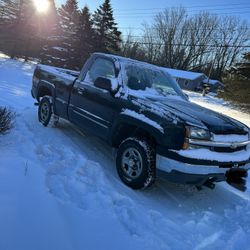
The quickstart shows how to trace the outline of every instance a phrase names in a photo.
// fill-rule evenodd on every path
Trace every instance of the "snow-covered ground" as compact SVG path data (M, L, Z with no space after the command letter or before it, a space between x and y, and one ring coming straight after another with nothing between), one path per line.
M14 129L7 135L0 138L0 250L50 250L135 249L158 249L250 249L250 192L242 193L223 183L217 185L215 190L204 189L200 192L189 186L172 184L159 179L152 189L144 191L133 191L122 184L117 176L112 150L102 142L95 138L85 135L79 134L73 126L66 122L60 123L59 127L44 128L37 120L37 110L30 95L31 81L35 64L12 60L0 55L0 105L6 105L12 108L16 113L16 121ZM250 125L250 117L232 109L221 100L210 97L203 98L198 94L190 94L191 100L205 106L230 115Z

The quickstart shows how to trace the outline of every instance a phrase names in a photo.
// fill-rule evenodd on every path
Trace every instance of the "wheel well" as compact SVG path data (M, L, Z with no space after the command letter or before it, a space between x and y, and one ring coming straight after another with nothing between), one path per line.
M147 139L155 145L157 143L155 138L147 131L141 128L134 125L126 124L122 124L117 127L113 135L112 140L112 146L116 148L118 148L122 141L129 137L135 137Z
M52 96L52 94L50 90L46 87L40 87L38 92L37 99L39 100L41 97L46 96Z

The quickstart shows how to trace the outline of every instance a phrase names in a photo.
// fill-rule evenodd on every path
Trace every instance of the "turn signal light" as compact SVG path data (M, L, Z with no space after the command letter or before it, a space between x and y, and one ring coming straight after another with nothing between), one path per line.
M183 144L182 149L187 150L189 148L189 144L186 140Z

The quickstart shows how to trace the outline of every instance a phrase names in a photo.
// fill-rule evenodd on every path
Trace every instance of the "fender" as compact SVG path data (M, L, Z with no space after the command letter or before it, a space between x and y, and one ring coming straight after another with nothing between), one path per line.
M113 142L113 140L117 135L118 137L118 130L120 126L133 126L139 129L141 129L147 132L148 133L156 140L157 144L164 145L164 135L163 131L160 130L150 124L131 116L124 114L120 113L113 123L109 133L109 142L112 146Z
M56 112L55 101L56 95L55 86L54 84L49 82L45 80L40 80L37 86L37 95L36 97L37 101L39 97L39 93L42 89L46 89L51 93L52 99L53 111Z

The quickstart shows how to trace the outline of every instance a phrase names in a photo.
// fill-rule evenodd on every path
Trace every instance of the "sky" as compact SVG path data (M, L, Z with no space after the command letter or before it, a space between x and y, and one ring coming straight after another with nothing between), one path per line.
M250 1L244 0L199 0L177 0L173 1L159 0L124 0L126 1L118 0L110 0L114 10L114 15L117 22L121 31L125 34L129 33L130 30L135 34L140 31L144 22L150 23L157 12L158 13L166 8L182 6L186 7L189 14L194 14L200 11L205 10L209 10L215 13L222 15L226 13L233 15L237 15L242 18L247 20L250 24ZM81 9L86 3L92 12L100 5L103 3L103 0L94 1L88 0L78 0L79 6ZM62 4L66 2L66 0L55 0L58 7Z

